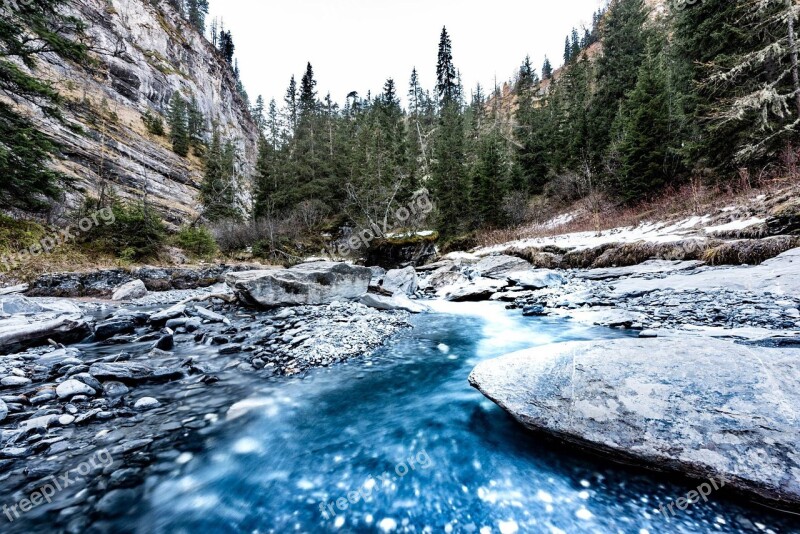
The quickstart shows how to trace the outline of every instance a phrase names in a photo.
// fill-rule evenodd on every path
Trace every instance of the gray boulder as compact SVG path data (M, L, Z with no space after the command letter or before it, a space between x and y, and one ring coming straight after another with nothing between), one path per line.
M525 289L540 289L559 286L565 284L566 280L562 274L551 270L543 269L536 270L514 271L510 273L505 277L516 285Z
M382 285L383 289L391 293L396 296L399 295L411 296L416 292L419 286L419 282L416 271L413 266L408 268L391 270L386 273Z
M6 321L0 321L0 353L14 350L20 348L45 344L50 339L62 342L75 342L89 335L89 328L87 324L79 315L66 315L60 317L28 323L23 323L10 319Z
M360 302L365 305L376 309L389 311L396 310L406 311L412 313L422 313L430 311L430 308L420 303L411 300L401 295L390 297L372 294L368 294L360 299Z
M147 294L147 289L143 281L137 279L120 286L115 290L112 296L112 300L116 301L131 300L143 297Z
M490 256L482 259L475 265L475 269L482 277L497 279L506 278L509 273L516 271L523 271L532 269L532 265L528 262L518 257L502 255Z
M65 399L73 397L77 395L85 395L92 396L96 395L96 390L78 380L70 379L58 385L56 392L60 399Z
M6 418L8 414L8 408L6 404L3 400L0 400L0 422L4 421Z
M231 287L241 302L247 305L270 308L283 306L328 304L335 301L359 299L367 293L372 275L370 269L342 263L326 262L316 262L296 266L286 270L271 270L229 274L226 279L227 284Z
M669 469L700 478L723 477L734 487L769 500L796 505L800 503L800 455L797 448L800 437L797 408L800 403L800 349L761 348L706 338L686 339L664 338L660 339L628 339L558 344L524 351L479 364L470 376L470 383L530 429L543 432L618 459L658 469Z
M449 301L456 302L472 302L489 300L493 295L506 287L509 283L504 280L478 279L474 281L455 286L450 286L440 289L437 294Z

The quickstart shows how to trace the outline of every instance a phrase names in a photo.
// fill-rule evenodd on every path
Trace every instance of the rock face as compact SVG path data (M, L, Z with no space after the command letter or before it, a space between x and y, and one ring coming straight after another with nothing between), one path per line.
M142 119L145 112L166 118L172 93L179 91L185 99L195 99L204 116L209 137L213 124L217 124L223 137L231 140L237 148L236 175L251 176L257 156L258 131L237 91L232 69L208 41L165 2L154 3L144 0L67 0L63 6L66 13L86 22L87 40L98 53L89 54L96 63L85 67L64 61L52 54L46 54L38 63L35 75L54 84L66 99L63 111L66 122L84 130L85 134L75 134L76 128L66 128L54 118L45 117L23 99L17 99L22 110L58 143L65 158L58 168L76 179L76 191L96 192L104 183L110 183L122 198L139 199L145 190L150 202L167 221L177 226L196 217L202 166L199 161L179 157L170 150L167 139L148 134ZM240 199L243 206L248 204L249 192L244 191ZM71 204L78 204L82 198L75 196L68 198Z
M479 364L470 376L470 383L528 427L600 452L657 469L670 469L701 478L724 476L731 486L769 500L796 505L800 503L800 456L797 445L800 440L799 412L800 349L745 346L704 338L700 346L687 343L683 338L610 340L588 343L567 343L532 349Z
M243 303L267 308L284 306L328 304L340 300L351 300L360 298L367 293L372 275L369 268L352 266L344 263L324 262L315 262L296 266L286 270L256 271L229 274L226 281Z

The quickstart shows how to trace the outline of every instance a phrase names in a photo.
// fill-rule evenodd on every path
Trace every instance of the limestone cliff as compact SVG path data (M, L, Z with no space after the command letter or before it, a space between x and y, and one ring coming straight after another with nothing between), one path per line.
M173 153L167 137L154 136L147 131L142 119L146 112L166 118L170 99L176 90L188 99L195 97L204 116L209 137L213 123L217 125L223 137L234 141L238 154L236 166L242 207L249 206L250 182L257 154L257 129L236 89L236 81L229 66L208 41L166 3L146 0L67 0L65 10L85 22L93 61L85 65L77 65L50 54L41 57L34 72L37 77L51 81L66 99L63 109L66 124L50 119L21 99L15 103L61 146L61 159L54 163L58 168L76 179L77 189L68 193L68 204L75 205L86 195L112 187L121 198L145 200L161 212L167 222L177 225L197 217L200 208L198 198L203 169L202 161L194 155L184 159Z

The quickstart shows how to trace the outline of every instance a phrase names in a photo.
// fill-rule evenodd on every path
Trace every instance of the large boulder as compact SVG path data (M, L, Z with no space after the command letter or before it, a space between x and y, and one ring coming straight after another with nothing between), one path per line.
M398 310L413 313L422 313L430 311L430 308L422 304L409 299L405 296L399 295L393 297L371 294L367 294L360 299L360 303L373 308L381 310L392 311Z
M74 343L87 337L91 333L88 324L78 315L67 314L59 316L43 315L42 320L24 321L14 317L10 319L0 321L0 354L8 353L25 348L45 344L50 340L65 343Z
M147 294L147 289L144 283L140 280L134 280L118 287L114 292L112 296L112 300L117 301L131 300L143 297Z
M354 266L345 263L323 262L317 262L298 265L286 270L256 271L241 273L230 273L225 280L244 304L269 308L283 306L328 304L335 301L359 299L367 293L372 275L370 268Z
M532 265L526 261L518 257L502 255L492 256L481 259L475 266L475 270L482 276L488 278L499 279L506 278L510 273L518 271L524 271L532 269Z
M452 302L473 302L489 300L494 294L505 288L509 284L504 280L478 279L472 282L468 282L454 286L448 286L440 289L437 293L438 296Z
M561 274L552 270L542 269L537 270L533 270L513 271L507 274L506 278L517 286L527 289L542 289L550 287L554 287L562 285L566 283L565 277Z
M408 267L404 269L397 269L388 271L384 276L382 285L383 289L394 295L401 295L410 296L416 293L419 286L419 282L416 271L414 267Z
M797 408L800 404L800 350L796 348L764 348L699 337L695 338L627 339L569 343L531 349L478 364L469 379L472 384L529 429L544 432L626 462L633 462L657 469L669 469L700 478L724 477L732 486L766 499L794 505L800 504L800 456L797 445L800 441Z

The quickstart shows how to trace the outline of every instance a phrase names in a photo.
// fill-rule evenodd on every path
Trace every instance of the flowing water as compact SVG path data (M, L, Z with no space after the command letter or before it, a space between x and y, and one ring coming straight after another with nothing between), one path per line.
M150 477L142 514L121 520L119 532L131 530L146 533L425 532L511 533L518 532L787 532L793 528L786 517L771 514L765 509L737 503L718 493L669 519L656 512L661 503L672 501L695 489L699 483L625 468L527 433L506 414L469 385L466 378L477 362L513 351L559 341L600 339L624 335L609 329L592 328L558 320L524 318L493 303L469 304L439 304L436 313L415 317L415 327L372 356L330 369L318 370L302 379L262 383L252 396L235 405L217 431L201 439L193 454L186 452Z

